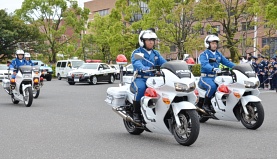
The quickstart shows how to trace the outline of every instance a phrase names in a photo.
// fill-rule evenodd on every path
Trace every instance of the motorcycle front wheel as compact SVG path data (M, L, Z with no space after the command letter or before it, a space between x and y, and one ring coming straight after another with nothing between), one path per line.
M31 87L29 87L24 90L25 91L24 102L24 103L26 107L30 107L32 105L33 99L33 92Z
M18 104L19 102L19 101L15 99L13 94L11 95L11 99L13 103L14 104Z
M194 143L197 139L199 134L200 127L199 120L196 110L188 110L184 111L184 110L178 114L181 125L179 128L176 123L174 126L173 131L174 139L180 144L184 146L189 146Z
M40 89L38 90L34 90L33 92L33 96L34 98L38 98L40 93Z
M241 122L247 129L251 129L254 130L258 128L263 124L264 118L264 110L262 104L259 102L251 102L246 105L246 108L249 114L247 116L245 113L242 107L241 106L240 112L241 118Z

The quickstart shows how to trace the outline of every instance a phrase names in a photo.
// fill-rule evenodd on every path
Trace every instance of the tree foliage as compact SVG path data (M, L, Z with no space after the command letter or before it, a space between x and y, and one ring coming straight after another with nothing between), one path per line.
M191 53L191 51L197 49L198 46L191 46L191 42L199 43L199 32L201 28L200 24L196 16L194 16L194 11L193 9L197 3L193 0L180 1L172 0L151 0L149 3L149 7L150 13L146 15L143 19L143 26L150 27L156 27L158 31L157 32L159 38L162 43L159 44L169 46L175 45L178 49L178 57L181 58L184 53Z
M22 3L22 7L16 13L25 21L39 28L42 38L40 41L43 44L47 46L47 50L40 50L47 54L49 58L49 62L56 62L56 55L59 51L63 51L64 46L71 42L76 42L76 39L80 39L80 35L81 31L85 29L85 24L88 18L89 10L87 9L82 10L82 9L78 7L77 3L73 2L70 3L65 0L26 0ZM71 34L67 33L71 31Z
M255 13L251 9L252 5L253 5L251 1L237 0L228 0L218 1L210 0L206 0L204 1L200 1L196 7L195 8L196 15L199 19L204 21L204 25L208 24L211 26L219 25L220 24L223 28L221 33L220 34L226 41L225 46L229 49L231 56L233 60L237 57L239 56L238 51L238 47L239 41L234 38L236 33L242 31L241 23L239 23L243 21L248 22L253 22L253 17L254 19ZM246 25L249 26L253 26L253 24L251 25Z
M12 54L15 50L17 46L15 45L19 42L31 42L38 38L39 34L38 30L35 26L30 24L26 24L21 20L17 17L13 15L8 15L5 10L0 10L0 20L1 18L0 25L0 58L4 58L5 57L10 58Z

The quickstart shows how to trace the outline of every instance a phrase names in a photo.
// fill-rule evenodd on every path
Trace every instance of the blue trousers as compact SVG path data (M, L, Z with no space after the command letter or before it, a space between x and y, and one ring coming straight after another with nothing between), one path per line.
M135 96L134 99L136 101L140 101L140 100L144 95L145 91L147 87L146 84L146 80L148 79L144 78L136 78L132 84L131 85L136 92L134 96Z
M213 77L201 77L199 83L201 87L205 88L206 92L206 97L211 98L215 93L217 89L217 86L214 81L215 78Z

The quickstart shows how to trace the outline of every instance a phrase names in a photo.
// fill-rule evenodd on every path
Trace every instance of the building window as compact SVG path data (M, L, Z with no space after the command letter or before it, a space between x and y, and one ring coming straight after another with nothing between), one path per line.
M104 16L109 14L109 9L103 9L105 10L100 10L96 12L99 13L100 16Z
M251 27L250 22L243 22L241 23L242 27L242 31L253 30L254 30L254 26L252 26Z
M263 48L266 44L267 45L269 46L269 50L267 50L267 54L271 56L275 55L275 54L277 51L277 37L272 37L270 38L262 38L262 46Z
M141 20L143 16L143 14L149 13L149 9L146 3L142 2L140 2L139 6L140 4L141 13L140 11L133 14L133 17L131 18L131 22L135 22ZM129 4L132 5L133 5L132 2L129 1Z
M177 46L174 45L170 46L170 52L176 52L176 47Z

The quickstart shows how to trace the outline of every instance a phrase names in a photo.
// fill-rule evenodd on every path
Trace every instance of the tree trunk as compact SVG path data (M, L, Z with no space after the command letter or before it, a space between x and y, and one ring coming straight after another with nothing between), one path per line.
M56 63L56 52L54 51L56 51L53 45L51 48L51 53L52 57L49 62L54 63Z

